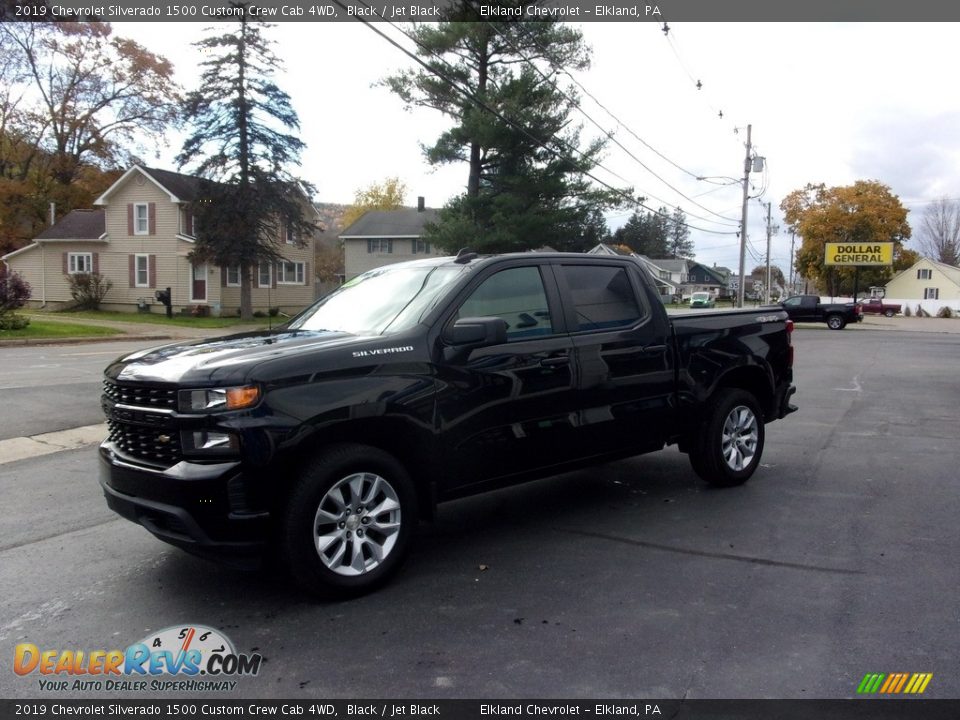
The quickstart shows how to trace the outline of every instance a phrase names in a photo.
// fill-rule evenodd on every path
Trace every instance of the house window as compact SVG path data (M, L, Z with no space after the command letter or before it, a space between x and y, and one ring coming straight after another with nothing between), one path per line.
M285 240L286 244L296 245L298 241L297 236L295 230L291 224L287 223L285 227Z
M376 239L368 239L367 244L368 242L367 251L369 253L378 253L393 254L393 239L386 239L378 238Z
M300 285L304 284L304 277L305 265L301 262L282 261L277 263L277 280L278 284L295 284Z
M924 288L924 300L935 300L939 299L939 288Z
M93 273L92 253L68 253L68 270L69 274Z
M917 269L917 279L925 280L928 279L932 279L932 269Z
M135 257L135 287L149 287L149 255L143 254L137 254Z
M413 239L411 242L411 253L415 255L420 254L430 254L431 250L431 244L421 239Z
M138 203L134 205L134 234L139 235L144 235L149 234L149 205L146 203Z
M258 266L258 285L261 287L272 287L272 267L270 263L260 263Z
M240 265L233 265L226 268L226 285L232 287L240 287L241 281Z

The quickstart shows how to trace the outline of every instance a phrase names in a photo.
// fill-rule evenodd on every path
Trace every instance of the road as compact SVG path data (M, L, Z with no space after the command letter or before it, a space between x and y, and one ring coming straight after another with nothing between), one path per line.
M345 603L314 602L275 572L246 573L188 557L106 510L97 482L95 449L89 448L0 465L0 493L6 508L0 530L0 657L12 658L15 644L29 641L43 648L120 649L167 625L202 623L223 630L242 652L260 652L268 659L262 672L223 697L348 698L848 698L867 672L933 672L928 698L960 697L960 635L957 631L960 541L956 455L960 385L955 377L960 335L876 331L852 333L812 329L795 332L799 412L769 426L763 466L745 487L713 490L695 479L685 457L673 449L441 506L440 519L420 529L407 565L392 584L372 595ZM37 679L0 671L0 697L37 697ZM66 387L95 383L95 357L87 356L64 378Z
M99 403L103 369L112 360L122 354L147 346L161 344L157 341L132 341L55 346L25 346L0 348L0 361L3 369L0 375L0 440L60 430L103 422L103 416Z

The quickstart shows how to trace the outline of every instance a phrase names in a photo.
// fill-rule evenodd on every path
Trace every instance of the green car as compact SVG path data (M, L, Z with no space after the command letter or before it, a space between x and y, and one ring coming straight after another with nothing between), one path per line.
M690 308L715 308L715 302L710 292L695 292L691 295L690 302Z

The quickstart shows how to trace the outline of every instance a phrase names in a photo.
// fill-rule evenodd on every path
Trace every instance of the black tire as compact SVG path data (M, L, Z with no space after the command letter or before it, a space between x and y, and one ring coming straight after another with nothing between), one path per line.
M750 392L733 388L724 388L717 391L708 402L711 406L690 446L689 457L694 471L709 484L720 487L729 487L739 485L749 479L759 465L764 445L765 435L763 417L756 399Z
M400 566L408 549L417 518L415 489L404 467L391 454L368 446L345 444L330 447L314 458L294 485L282 519L279 535L280 550L286 567L298 584L310 592L322 597L353 596L368 592L382 585ZM328 541L321 549L321 537Z
M891 318L895 316L895 311L891 309L889 309L884 311L885 318L886 317Z
M833 330L840 330L844 328L846 324L845 319L840 315L832 314L834 315L829 315L826 319L827 326Z

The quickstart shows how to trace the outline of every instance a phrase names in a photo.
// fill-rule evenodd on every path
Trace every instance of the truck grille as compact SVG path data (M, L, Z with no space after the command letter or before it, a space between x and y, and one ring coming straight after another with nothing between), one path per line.
M103 386L103 393L109 400L120 404L145 408L176 409L177 399L177 393L176 389L160 388L155 388L139 385L121 385L104 379Z
M109 431L108 440L114 443L123 454L152 465L170 467L180 461L182 454L179 432L172 430L140 426L108 419L107 423Z

